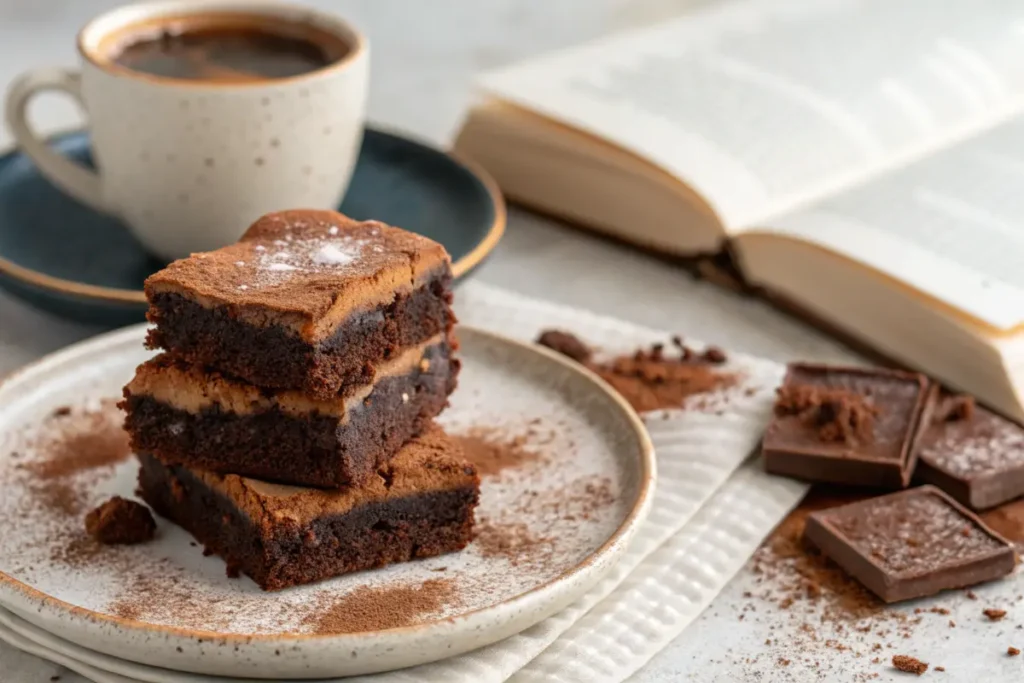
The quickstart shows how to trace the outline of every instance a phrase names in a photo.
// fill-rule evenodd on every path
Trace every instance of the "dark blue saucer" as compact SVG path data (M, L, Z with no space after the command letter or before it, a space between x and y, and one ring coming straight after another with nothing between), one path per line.
M146 307L141 287L145 278L164 264L147 254L120 221L85 207L63 194L40 175L31 160L15 150L0 157L0 287L37 306L63 317L114 326L140 322ZM350 187L340 210L357 219L375 219L426 235L444 245L452 256L455 275L460 278L477 266L499 241L505 222L505 206L493 182L486 175L446 153L394 134L368 128ZM53 138L52 145L66 155L91 166L88 136L82 131Z

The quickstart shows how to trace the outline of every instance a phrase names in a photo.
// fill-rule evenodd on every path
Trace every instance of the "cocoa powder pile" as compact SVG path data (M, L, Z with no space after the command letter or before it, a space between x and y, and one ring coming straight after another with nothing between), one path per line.
M322 595L316 607L303 619L303 624L312 628L311 632L318 635L338 634L364 632L403 627L418 623L420 617L437 612L443 607L453 603L457 597L452 582L447 579L431 579L419 585L402 585L380 588L361 586L341 598Z
M736 385L738 377L733 373L723 372L715 367L727 362L726 353L714 346L699 352L687 347L679 336L673 337L671 347L661 343L604 361L595 361L593 350L582 340L566 331L546 330L538 337L537 343L549 347L586 366L607 382L639 412L681 408L688 398Z
M44 426L46 431L30 445L38 455L20 466L31 478L30 484L37 494L39 502L51 510L69 516L81 514L90 491L89 472L118 464L130 456L131 451L114 402L109 401L96 410L74 410L66 406L54 411Z
M452 437L462 449L465 458L473 464L481 477L499 477L508 471L523 470L533 463L542 462L546 456L541 448L545 440L550 441L550 435L541 439L539 423L531 424L524 434L511 434L502 429L489 427L474 427L460 434L453 434Z
M875 418L879 410L864 397L846 389L804 385L787 385L779 388L774 410L777 415L795 415L806 425L815 430L821 440L848 443L865 442L871 440Z

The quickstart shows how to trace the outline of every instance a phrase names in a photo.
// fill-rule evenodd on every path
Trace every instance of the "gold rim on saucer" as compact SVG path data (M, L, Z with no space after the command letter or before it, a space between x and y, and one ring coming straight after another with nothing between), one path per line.
M485 236L469 253L453 262L452 269L455 278L460 278L481 263L497 245L505 231L507 217L505 201L494 179L479 165L450 151L438 149L415 138L384 128L373 127L375 131L400 138L433 150L448 157L464 168L483 185L494 211L494 219ZM6 275L24 284L62 294L107 302L146 305L145 293L140 289L126 289L89 284L56 277L18 264L0 255L0 275ZM82 129L69 129L52 134L50 140L77 133ZM12 145L0 151L0 158L19 152L17 145Z

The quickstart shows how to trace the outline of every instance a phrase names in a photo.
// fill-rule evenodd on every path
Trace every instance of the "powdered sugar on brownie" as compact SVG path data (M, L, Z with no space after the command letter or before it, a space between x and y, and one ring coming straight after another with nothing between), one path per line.
M360 239L347 235L338 235L338 227L332 225L325 232L324 237L296 239L289 234L286 239L273 240L272 245L257 252L251 264L244 261L237 261L241 277L250 287L259 288L278 285L298 273L314 274L318 273L327 274L332 272L343 275L348 267L353 265L361 258L366 247L372 242L372 237L379 237L379 231L372 231L369 238ZM332 227L335 233L329 233Z
M158 292L173 292L201 302L206 307L228 305L239 307L234 314L265 326L280 313L284 316L273 321L297 330L302 335L325 335L334 324L352 311L392 302L397 293L419 288L428 280L450 274L450 261L443 247L431 239L374 221L356 221L333 211L293 210L264 216L251 226L238 243L175 262L147 279L146 291L151 300Z

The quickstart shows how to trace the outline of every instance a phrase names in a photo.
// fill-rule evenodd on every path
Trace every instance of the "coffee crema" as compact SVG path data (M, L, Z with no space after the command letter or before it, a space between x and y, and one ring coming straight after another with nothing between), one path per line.
M312 25L247 15L199 15L154 20L126 27L105 39L99 50L110 64L146 75L172 79L226 83L254 83L303 75L329 66L345 58L353 48L339 36Z

